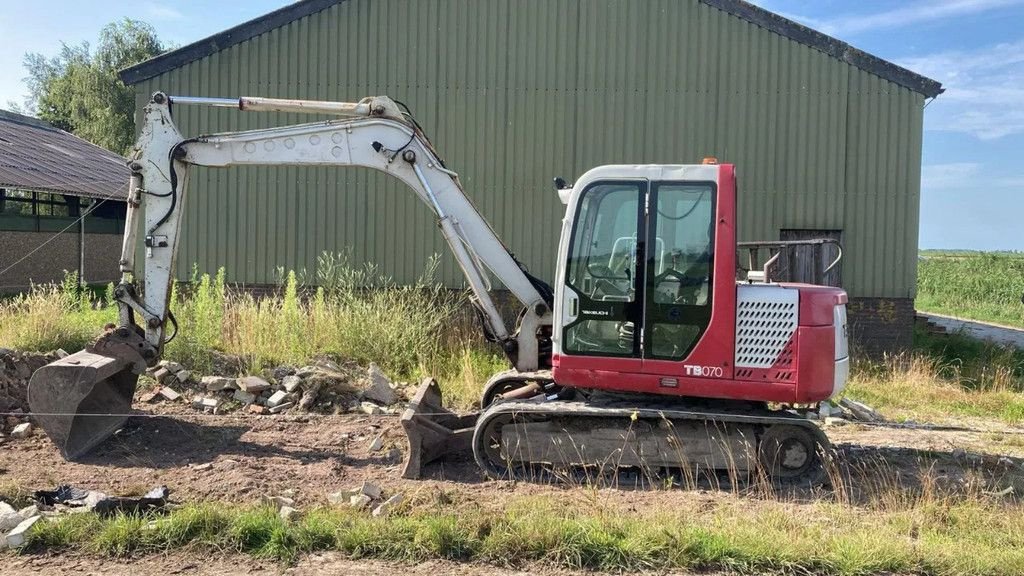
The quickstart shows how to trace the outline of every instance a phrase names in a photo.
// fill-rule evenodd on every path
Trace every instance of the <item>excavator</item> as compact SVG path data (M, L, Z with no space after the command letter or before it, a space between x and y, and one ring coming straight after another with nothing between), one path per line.
M407 107L381 95L350 103L249 97L235 99L170 96L157 91L144 108L138 140L129 162L131 174L120 268L124 276L114 290L119 321L85 349L38 369L30 379L29 402L33 415L66 459L79 459L126 423L139 375L157 363L178 328L169 304L191 166L355 166L379 170L404 182L431 211L464 276L487 338L502 348L513 369L495 375L483 386L480 413L459 416L444 407L438 383L425 379L400 418L410 445L403 475L418 478L424 465L453 452L468 451L489 478L520 478L540 470L703 469L761 473L781 482L819 482L830 440L799 411L836 396L846 384L849 363L845 291L834 287L772 281L768 266L737 279L736 167L709 158L695 165L607 165L591 169L571 184L555 178L556 191L565 208L553 288L533 275L510 252L467 197L456 172L447 167ZM184 137L172 120L174 107L195 105L322 115L332 119L272 128ZM523 305L514 325L503 318L492 292L495 278Z

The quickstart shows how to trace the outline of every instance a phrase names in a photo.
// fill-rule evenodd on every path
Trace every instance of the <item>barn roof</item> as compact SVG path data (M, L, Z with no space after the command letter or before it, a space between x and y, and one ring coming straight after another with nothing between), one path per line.
M941 83L858 49L849 44L742 0L697 0L702 3L728 13L797 42L814 48L844 62L919 93L927 97L935 97L943 92ZM161 55L121 71L120 77L127 84L136 84L255 37L346 0L301 0L227 30Z
M85 197L122 200L126 198L130 173L124 158L35 118L0 110L0 187L31 191L65 194Z

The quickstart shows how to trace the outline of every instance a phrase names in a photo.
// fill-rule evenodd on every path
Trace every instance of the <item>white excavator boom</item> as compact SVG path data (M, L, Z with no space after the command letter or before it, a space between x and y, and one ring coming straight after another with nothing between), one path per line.
M504 245L464 193L456 173L447 169L415 122L393 100L382 96L349 103L254 98L224 99L168 96L158 91L144 109L140 134L130 165L132 172L121 261L122 281L114 290L119 307L119 325L85 350L44 367L32 375L29 403L44 429L69 459L85 453L122 424L129 409L136 375L159 360L173 320L169 305L182 217L188 194L189 166L227 167L236 165L368 167L392 175L406 184L436 215L438 225L465 276L488 333L501 345L518 371L531 371L543 367L552 318L550 297L542 283L530 276ZM180 134L172 118L172 107L183 105L231 106L244 111L280 111L338 115L343 118L281 127L186 138ZM517 327L508 328L492 298L490 275L494 276L525 306ZM143 262L136 262L139 234L145 247ZM135 283L144 282L144 291Z

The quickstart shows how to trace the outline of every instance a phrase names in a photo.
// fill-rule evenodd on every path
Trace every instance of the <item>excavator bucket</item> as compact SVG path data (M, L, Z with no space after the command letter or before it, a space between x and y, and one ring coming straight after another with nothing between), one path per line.
M469 451L478 414L471 414L460 416L443 407L441 393L438 383L432 378L426 378L421 383L401 418L401 423L407 436L409 447L402 475L404 478L415 479L420 478L422 466L447 455Z
M132 369L137 359L130 355L102 354L86 349L39 368L31 377L28 390L29 407L37 422L56 445L65 459L74 460L81 457L116 431L127 420L139 375Z

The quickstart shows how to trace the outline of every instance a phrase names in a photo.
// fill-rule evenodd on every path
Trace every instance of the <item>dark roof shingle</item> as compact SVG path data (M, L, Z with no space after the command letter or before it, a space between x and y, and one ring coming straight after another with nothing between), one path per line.
M0 110L0 187L32 191L65 194L86 197L124 200L127 196L130 172L124 158L37 119L6 111Z

